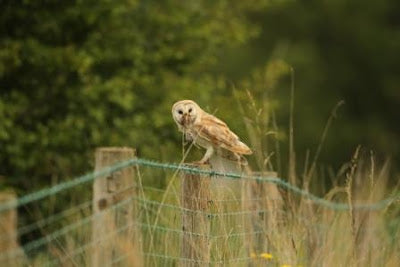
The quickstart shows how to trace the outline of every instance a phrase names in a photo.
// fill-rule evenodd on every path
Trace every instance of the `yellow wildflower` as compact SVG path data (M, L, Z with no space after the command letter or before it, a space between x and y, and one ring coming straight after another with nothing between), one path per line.
M261 253L260 256L261 257L265 259L273 259L273 258L272 254L266 253Z

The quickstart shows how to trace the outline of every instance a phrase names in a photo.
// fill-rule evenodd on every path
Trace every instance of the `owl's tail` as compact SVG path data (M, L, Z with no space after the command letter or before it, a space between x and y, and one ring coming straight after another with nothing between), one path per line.
M253 153L252 151L247 145L240 141L238 141L235 147L235 152L239 154L248 155L252 154Z

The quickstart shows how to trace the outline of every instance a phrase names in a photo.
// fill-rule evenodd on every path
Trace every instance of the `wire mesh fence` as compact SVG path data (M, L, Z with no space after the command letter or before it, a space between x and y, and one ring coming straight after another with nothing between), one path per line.
M357 259L383 246L392 247L395 252L400 249L396 241L399 236L399 220L382 220L383 216L374 216L390 209L397 211L399 196L395 194L381 201L359 204L332 202L323 198L319 198L276 177L262 177L249 174L222 173L186 165L166 164L134 158L107 167L101 170L13 200L4 201L0 204L1 218L6 218L8 213L18 207L37 201L45 202L52 196L60 194L73 194L78 185L88 192L92 191L92 182L98 179L108 179L110 175L126 168L132 168L131 179L137 181L128 187L112 192L112 197L118 200L94 213L94 205L101 203L93 201L92 194L86 194L83 202L73 206L64 206L64 210L39 219L33 223L18 226L14 231L1 231L0 244L6 244L36 232L36 238L28 238L20 245L0 249L0 263L40 266L101 266L92 258L102 249L113 249L105 265L120 266L202 266L206 265L253 266L277 266L287 264L294 266L308 266L317 265L339 256ZM288 207L284 195L291 193L297 201L297 205ZM149 178L163 180L163 184L158 189L148 182ZM390 250L372 262L384 262L384 257L393 257ZM100 232L95 232L99 222L104 226ZM277 186L286 189L283 193L277 190ZM121 199L116 196L130 192ZM131 208L133 213L127 213L127 207ZM121 220L121 216L131 218Z

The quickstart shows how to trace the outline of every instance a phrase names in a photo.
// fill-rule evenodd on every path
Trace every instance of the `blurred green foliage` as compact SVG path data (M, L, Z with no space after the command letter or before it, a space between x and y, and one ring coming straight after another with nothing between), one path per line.
M116 0L56 1L2 0L0 15L0 173L9 177L22 177L8 182L20 188L29 188L55 182L61 177L70 177L90 170L94 148L101 146L128 146L137 148L140 156L166 161L175 161L181 158L181 138L171 118L170 108L175 101L186 98L193 99L209 112L215 112L256 149L257 164L261 167L271 151L286 150L291 66L295 71L295 141L301 158L307 148L314 150L331 109L342 98L348 103L339 113L339 119L332 128L322 159L327 163L342 163L348 159L355 146L360 143L386 154L399 155L400 147L398 109L400 102L400 26L398 1L290 1L257 0L245 1ZM280 158L287 158L285 154L273 156L275 163L279 164Z
M396 0L375 1L371 0L326 0L296 1L276 1L263 11L254 15L251 21L260 27L260 35L243 47L239 57L236 50L229 50L221 60L220 69L229 76L241 80L249 75L243 69L262 69L269 60L283 60L294 69L295 83L295 140L299 164L303 164L307 148L314 153L326 122L332 109L342 99L346 103L337 111L337 118L330 129L321 156L321 163L338 167L349 159L359 143L366 151L373 150L380 160L390 155L395 165L399 166L400 160L400 51L400 2ZM276 84L274 89L275 97L279 102L277 109L278 122L281 129L288 128L290 80ZM262 81L250 90L266 88Z
M58 176L66 177L75 175L91 168L89 161L95 148L101 146L129 146L138 148L139 155L168 160L180 158L180 137L171 118L170 111L172 102L190 96L203 104L216 96L227 93L227 86L218 83L219 78L209 69L215 65L218 51L243 44L257 33L257 28L249 23L247 13L265 5L264 1L253 1L246 3L239 1L137 1L133 0L69 1L3 1L1 14L0 69L1 90L0 111L1 128L0 133L0 172L10 177L23 177L21 181L12 181L27 186L47 183Z

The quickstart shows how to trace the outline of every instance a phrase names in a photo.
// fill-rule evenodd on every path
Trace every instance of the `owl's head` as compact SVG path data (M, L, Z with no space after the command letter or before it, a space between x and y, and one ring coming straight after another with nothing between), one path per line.
M172 114L175 121L178 125L183 127L184 128L190 127L192 125L197 121L200 120L201 113L202 111L201 109L194 101L190 100L182 100L175 103L172 108Z

